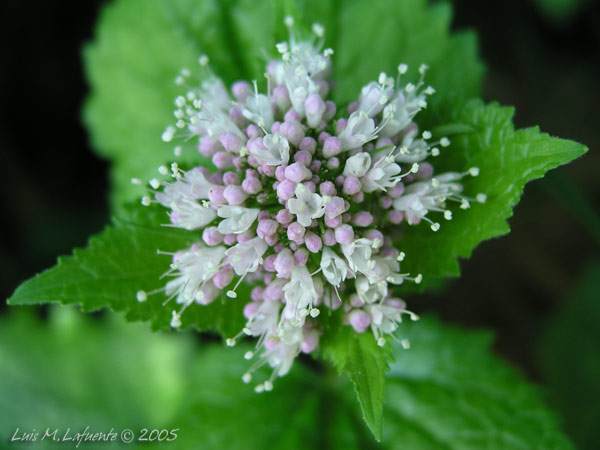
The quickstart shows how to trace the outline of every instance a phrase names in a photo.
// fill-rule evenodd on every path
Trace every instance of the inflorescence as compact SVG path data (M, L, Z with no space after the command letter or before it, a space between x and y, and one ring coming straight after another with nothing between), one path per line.
M472 199L462 194L461 180L465 175L478 176L478 168L435 175L430 159L451 143L446 137L433 141L431 131L420 132L414 117L427 106L427 98L436 91L423 83L427 66L419 67L420 79L416 84L401 82L409 67L400 63L396 80L384 73L361 89L358 100L348 105L346 115L338 113L337 105L329 98L332 49L322 50L324 29L315 23L311 38L303 40L294 35L292 18L286 18L291 40L276 45L281 58L267 63L267 93L260 93L256 82L238 81L231 86L231 96L221 80L211 72L207 56L198 59L204 73L199 87L190 86L191 71L184 69L175 81L188 91L175 99L175 126L168 127L161 138L167 143L179 139L187 143L174 148L176 157L190 143L218 169L213 172L201 166L184 172L176 163L158 168L161 175L171 181L150 180L151 195L141 199L144 206L156 202L169 210L170 226L202 231L202 240L173 254L166 285L157 292L137 292L138 301L145 301L148 295L161 292L179 305L172 313L171 327L181 327L181 316L187 307L210 304L225 290L228 301L235 301L242 281L254 287L243 313L248 322L238 335L225 341L231 346L243 335L258 338L255 351L246 353L246 359L259 359L242 378L247 384L257 368L267 363L273 370L271 378L255 387L257 392L272 390L274 378L287 374L297 354L316 351L321 331L319 319L322 309L342 309L345 323L361 334L370 329L380 347L393 335L404 316L418 320L401 299L393 297L391 285L399 285L408 280L420 284L423 275L410 276L399 269L406 254L397 249L394 240L401 222L414 225L424 221L436 232L441 225L431 217L453 218L447 204L453 200L464 210L474 201L485 202L484 194ZM400 342L407 349L407 339Z

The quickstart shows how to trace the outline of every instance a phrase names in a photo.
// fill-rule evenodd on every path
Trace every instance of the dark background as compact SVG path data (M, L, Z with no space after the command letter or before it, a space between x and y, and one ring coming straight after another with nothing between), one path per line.
M463 277L449 283L443 292L410 298L410 303L416 311L434 310L448 321L472 327L490 327L497 333L496 350L522 368L536 382L545 379L536 351L548 319L561 311L576 285L583 269L599 255L600 231L596 209L600 195L598 143L600 139L598 106L600 102L600 6L598 2L553 1L568 7L557 14L541 6L542 1L507 0L501 1L455 0L455 29L475 28L480 38L480 53L488 68L484 90L485 98L516 107L515 124L520 127L539 125L545 132L585 143L591 150L585 157L550 174L544 181L529 184L511 222L512 234L482 244L469 261L462 262ZM0 9L0 92L2 108L0 114L0 168L2 175L1 207L5 214L1 224L0 269L0 297L7 298L21 281L54 264L57 254L68 254L74 246L84 246L89 235L100 230L109 219L107 196L107 163L94 156L79 116L87 91L80 54L83 43L92 38L95 20L104 1L62 2L4 1Z

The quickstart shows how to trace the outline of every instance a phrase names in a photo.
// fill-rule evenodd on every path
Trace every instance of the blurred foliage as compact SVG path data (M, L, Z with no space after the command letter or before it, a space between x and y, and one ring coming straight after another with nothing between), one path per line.
M389 372L382 445L375 444L362 420L349 383L334 374L317 373L298 363L287 377L278 380L273 392L258 395L240 379L250 363L242 357L249 347L242 344L232 349L215 344L196 345L190 334L152 333L140 324L127 324L115 315L94 319L67 308L52 308L48 322L42 323L27 310L14 310L0 322L0 439L6 443L18 426L23 431L71 428L75 433L89 425L91 431L151 428L167 429L180 428L178 439L163 446L172 449L234 449L262 450L270 448L297 450L321 448L346 450L357 449L474 449L571 448L570 444L557 430L554 417L541 403L539 393L514 370L489 353L490 337L488 333L462 331L429 319L403 327L403 335L412 341L413 349L406 351L395 345L396 361ZM153 441L148 448L163 448ZM254 378L265 377L265 372L259 372ZM46 448L38 441L35 448Z
M577 287L567 302L550 320L541 341L540 352L544 378L548 387L552 404L561 410L564 416L566 428L579 448L583 450L597 449L600 441L600 430L598 426L600 419L600 353L599 349L600 335L600 260L596 260L587 267Z
M533 2L545 17L557 24L561 25L572 20L582 8L584 6L592 0L533 0Z

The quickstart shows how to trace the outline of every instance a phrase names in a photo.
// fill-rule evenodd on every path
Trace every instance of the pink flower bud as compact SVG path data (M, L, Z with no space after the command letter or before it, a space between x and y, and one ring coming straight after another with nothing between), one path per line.
M263 266L266 271L271 272L275 272L275 265L274 267L275 260L277 256L276 254L272 254L267 257L263 260Z
M201 137L198 149L199 153L206 157L210 158L218 151L223 149L223 148L219 141L216 141L208 137Z
M323 146L323 156L326 158L330 158L337 155L342 152L342 147L340 139L332 136L325 139Z
M403 213L399 211L395 210L391 210L388 214L388 220L393 224L397 224L401 223L404 217Z
M225 151L220 151L215 153L212 157L212 162L217 168L222 170L232 168L233 166L233 156Z
M213 276L212 281L215 286L219 289L223 289L230 284L234 277L234 272L232 268L222 268Z
M285 176L287 179L296 183L299 183L312 177L312 172L303 164L296 162L286 167L285 172Z
M240 138L236 135L229 132L225 132L219 137L219 141L227 152L237 153L242 146L242 142Z
M278 181L282 181L285 180L285 170L287 167L287 165L279 165L281 166L277 166L275 172L275 176Z
M326 110L326 106L323 100L320 95L316 94L312 94L307 97L304 104L307 121L308 125L312 128L315 128L319 125Z
M304 266L308 260L308 253L305 248L300 248L294 252L294 258L296 265Z
M276 217L277 222L278 222L283 225L289 224L293 219L293 217L291 213L286 209L282 209L277 212Z
M262 301L263 297L264 289L264 287L260 286L255 286L251 291L250 298L255 302L257 302Z
M292 108L285 113L284 117L284 121L293 121L300 122L303 118Z
M244 102L248 96L252 91L252 89L249 83L245 81L238 81L234 83L231 88L231 91L234 97L240 102Z
M224 192L225 188L224 186L213 186L209 189L208 194L208 198L211 203L219 204L219 205L228 203L224 196Z
M227 201L229 205L233 206L237 206L242 205L248 196L248 195L241 187L233 185L229 185L224 189L223 195Z
M301 142L305 135L304 127L297 121L287 121L282 123L280 129L280 133L294 146L298 146Z
M297 152L294 156L294 160L297 162L302 164L308 167L311 165L312 157L311 153L305 150L302 150ZM319 161L314 161L317 162Z
M290 276L292 268L294 267L295 261L292 253L289 249L285 248L280 252L278 253L275 259L274 264L275 271L277 272L277 277L282 278L287 278Z
M389 209L392 205L393 201L391 197L387 196L381 196L379 200L380 206L384 209Z
M332 246L337 244L337 242L335 238L335 234L333 230L326 230L323 235L323 241L326 246Z
M288 89L285 85L279 85L274 88L272 94L272 98L275 104L280 111L286 111L291 106L290 101Z
M250 177L251 178L246 178L242 183L242 188L246 193L254 195L255 194L259 193L262 189L262 185L258 178Z
M335 229L335 235L336 241L340 244L349 244L353 241L354 237L354 233L353 228L347 224L343 224Z
M420 164L419 165L419 169L417 173L415 174L415 178L419 180L426 180L432 177L434 171L433 167L430 163L424 162Z
M362 186L360 181L357 177L353 176L349 176L345 178L343 186L343 192L348 195L352 195L356 194L361 190Z
M252 318L257 312L260 306L259 302L254 301L254 302L247 303L244 307L243 313L245 318L248 319Z
M337 196L333 196L325 208L325 216L330 218L334 218L344 213L347 209L344 199Z
M312 253L317 253L321 250L322 246L322 242L320 237L315 234L311 232L307 232L304 236L304 240L306 248Z
M348 123L347 119L340 118L336 123L336 134L339 135L342 131L346 129Z
M331 157L327 162L327 168L334 170L340 167L340 162L338 158L336 157Z
M303 244L303 238L305 233L305 229L302 225L297 222L293 222L288 226L287 231L287 235L290 240L298 244Z
M223 183L226 185L238 185L240 184L240 180L239 175L235 172L227 172L223 174Z
M362 211L357 213L353 216L351 220L352 224L361 227L366 227L370 226L373 222L373 217L369 212L365 211Z
M342 224L342 217L343 216L339 215L335 217L329 217L325 216L324 221L326 226L332 228L336 228Z
M279 224L275 221L270 219L263 219L258 222L257 231L258 236L262 238L265 236L270 236L276 233Z
M315 150L316 150L317 142L311 137L305 137L301 142L299 146L300 150L305 150L309 152L310 154L314 154Z
M361 333L365 332L368 326L370 325L371 321L370 315L364 311L360 309L355 309L349 314L348 319L349 323L354 329L357 333Z
M322 196L326 195L331 197L336 195L336 191L335 186L332 182L328 181L324 182L319 185L319 191Z
M325 102L326 106L326 110L323 116L323 119L327 121L331 120L335 116L337 108L335 103L332 101L327 101Z
M278 185L276 190L278 198L282 200L287 200L295 196L296 183L286 179Z
M280 301L283 297L283 287L282 283L277 281L273 281L265 288L264 295L264 300L269 302Z
M394 187L388 190L388 195L393 198L397 198L401 196L404 191L404 185L402 182L398 182Z
M313 352L317 348L319 340L319 335L316 330L312 330L305 333L302 341L300 347L302 353L308 354Z
M265 242L270 246L274 246L279 240L279 238L277 234L272 234L274 235L269 235L264 237Z
M262 130L257 126L253 124L252 124L247 127L245 131L247 136L251 139L254 138L258 138L263 136L264 134Z
M221 243L223 239L223 235L218 231L217 227L210 227L204 229L202 233L202 238L206 245L211 246L217 245Z

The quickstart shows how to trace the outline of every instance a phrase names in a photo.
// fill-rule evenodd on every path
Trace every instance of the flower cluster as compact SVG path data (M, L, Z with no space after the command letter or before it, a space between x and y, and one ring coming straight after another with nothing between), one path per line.
M183 70L176 83L187 86L187 92L175 100L176 125L167 128L162 137L166 143L182 137L204 156L210 158L217 171L199 167L184 172L175 162L170 169L161 165L159 172L171 181L150 180L152 194L141 201L146 205L156 201L169 210L170 226L202 231L202 241L175 253L168 273L170 280L161 291L180 306L172 312L172 327L179 327L185 308L212 303L224 290L230 301L247 301L243 312L248 322L238 336L226 340L232 346L243 334L257 338L256 351L246 353L247 359L259 359L243 378L248 383L255 369L267 363L273 370L269 380L255 387L258 392L271 389L274 378L287 374L297 354L313 352L319 346L321 309L340 310L346 324L360 334L370 330L379 345L383 346L405 316L417 319L401 299L393 297L393 286L409 280L419 284L423 276L401 273L400 264L406 255L395 247L391 237L398 224L427 222L434 232L441 226L433 217L453 218L447 202L455 201L464 209L474 200L462 195L461 177L479 175L476 167L465 173L446 173L434 176L433 165L425 161L450 144L446 137L434 142L431 132L419 130L414 117L427 106L427 97L435 91L423 83L427 66L419 67L420 79L416 84L400 82L408 67L399 64L396 80L384 73L361 89L360 96L341 113L328 95L332 86L330 78L332 49L323 49L323 27L314 24L312 37L303 40L294 35L291 18L286 19L291 40L276 45L280 58L267 64L267 93L260 93L256 82L236 81L228 92L222 81L211 72L205 55L199 59L204 75L199 87L190 85L190 70ZM241 282L252 285L250 299L236 299ZM140 290L137 300L145 301L148 294ZM181 154L182 146L177 146L174 154Z

